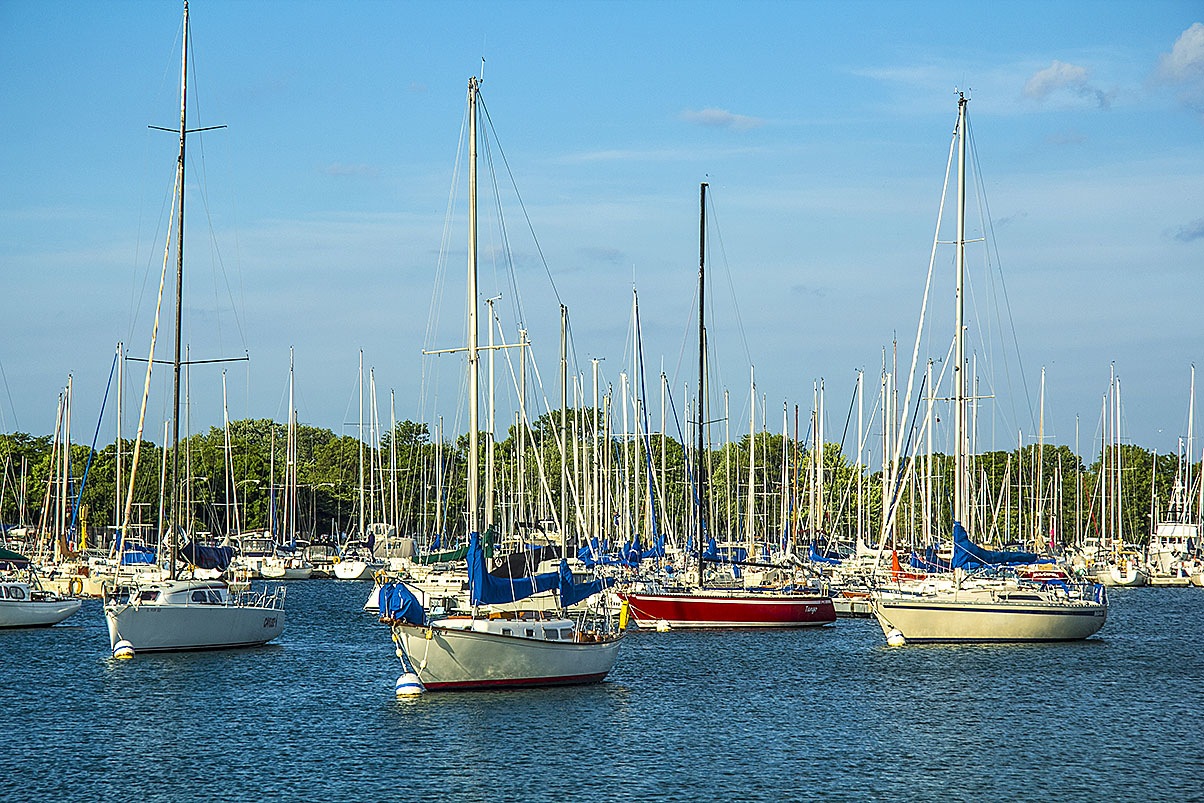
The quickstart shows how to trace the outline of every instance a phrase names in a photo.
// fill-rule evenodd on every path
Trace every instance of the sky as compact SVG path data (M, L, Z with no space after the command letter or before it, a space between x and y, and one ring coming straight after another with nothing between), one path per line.
M783 404L806 420L822 379L827 439L853 441L856 372L864 370L867 430L885 364L905 389L934 239L952 240L952 197L936 234L959 90L968 96L974 170L966 223L969 282L967 321L972 353L980 380L979 448L1009 448L1043 437L1093 455L1111 372L1120 377L1124 440L1171 453L1187 433L1191 366L1201 361L1204 237L1204 14L1199 3L597 2L590 3L192 2L189 127L228 126L188 137L184 340L193 359L250 358L190 371L189 431L221 425L223 369L230 417L286 419L290 347L293 351L299 420L352 435L359 419L359 352L376 379L377 416L427 421L464 432L462 357L421 352L464 345L467 180L457 170L469 76L484 75L481 93L492 129L482 168L481 300L495 295L503 339L512 344L521 319L550 404L558 405L559 305L569 307L571 368L590 399L594 359L603 383L618 389L632 370L632 291L639 293L644 391L654 429L660 429L659 373L667 374L676 427L694 379L700 182L709 183L708 261L713 420L726 388L732 437L747 431L750 363L755 371L758 425L781 431ZM73 441L88 443L96 430L117 343L133 358L148 355L179 138L147 126L178 126L182 3L0 0L0 370L0 430L52 433L59 391L73 377ZM939 245L920 354L939 375L953 331L952 248ZM146 436L161 441L171 370L154 368ZM145 364L127 360L123 388L126 438L137 421ZM514 418L508 350L497 350L499 432ZM170 279L155 359L171 359ZM116 435L113 397L99 424L102 445Z

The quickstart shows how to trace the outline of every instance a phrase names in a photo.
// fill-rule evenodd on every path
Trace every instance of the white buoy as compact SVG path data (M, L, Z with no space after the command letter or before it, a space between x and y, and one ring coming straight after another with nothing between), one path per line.
M119 659L128 659L134 657L135 653L135 649L131 642L124 640L119 640L113 649L113 657Z
M416 674L408 672L397 678L395 690L397 697L406 697L422 695L425 691L425 688Z
M400 659L404 661L405 652L399 647L395 649L395 655Z
M897 629L892 629L887 635L887 645L894 647L900 647L906 645L906 639L901 631Z
M671 631L672 627L668 621L664 619L661 619L656 622L656 630L659 632L666 632Z

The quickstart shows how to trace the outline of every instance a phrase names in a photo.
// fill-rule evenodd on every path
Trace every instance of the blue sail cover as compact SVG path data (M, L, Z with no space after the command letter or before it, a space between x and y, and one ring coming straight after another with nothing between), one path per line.
M810 561L815 563L836 564L842 563L840 557L829 557L822 554L818 551L813 543L809 547L808 557Z
M387 582L381 588L379 594L379 609L381 617L402 621L421 626L425 623L425 610L414 594L402 582Z
M953 537L953 556L951 560L952 568L972 569L987 565L1019 565L1054 562L1052 558L1042 558L1035 553L994 551L988 550L972 542L960 522L954 522Z
M156 561L156 556L154 550L141 545L128 543L123 545L120 561L120 565L153 565Z
M234 557L234 550L230 547L221 547L203 546L195 542L189 542L177 550L177 556L197 568L223 571L228 568ZM123 564L125 561L125 553L123 553ZM153 563L153 552L151 556Z
M540 592L554 590L559 593L561 604L566 606L586 598L613 583L613 578L583 584L575 587L566 562L562 560L558 571L534 575L529 577L504 579L490 575L485 569L485 556L477 533L471 533L469 539L467 559L471 603L475 605L482 604L501 604L521 600Z

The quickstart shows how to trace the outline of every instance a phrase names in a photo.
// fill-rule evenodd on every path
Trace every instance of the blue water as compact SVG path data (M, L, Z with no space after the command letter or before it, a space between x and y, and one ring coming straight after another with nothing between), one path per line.
M288 628L278 643L257 649L111 659L100 603L90 600L69 622L51 629L0 632L0 799L57 801L306 800L388 801L1015 801L1204 801L1204 589L1141 589L1112 593L1109 622L1096 638L1078 644L888 648L873 620L845 620L820 631L630 633L608 682L590 687L482 693L442 693L398 702L392 688L401 670L386 629L360 610L369 584L310 581L288 585Z

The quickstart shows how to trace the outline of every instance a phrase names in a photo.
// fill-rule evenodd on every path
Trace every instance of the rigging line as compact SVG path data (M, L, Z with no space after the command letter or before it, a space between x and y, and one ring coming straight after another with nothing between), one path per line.
M6 375L3 369L3 363L0 361L0 379L2 379L12 412L14 420L14 428L18 431L20 427L17 415L17 410L12 398L11 391ZM4 424L4 430L8 429L6 424ZM0 424L3 424L2 419L0 419Z
M715 235L714 239L718 239L720 254L723 261L725 274L727 278L738 329L747 360L751 365L752 361L751 352L749 347L731 272L718 220L718 212L715 206L714 194L713 190L706 196L712 212L707 221L714 227ZM712 315L714 316L714 303L715 293L711 293L712 305ZM710 250L710 238L708 238L708 253Z
M546 259L535 233L532 222L517 187L513 173L510 168L503 149L498 140L498 149L520 206L534 241L538 253L558 303L563 304ZM497 135L484 100L478 96L481 107L490 129L494 131L494 139L497 140Z
M501 195L497 182L497 174L493 157L493 151L487 128L482 127L482 142L488 174L493 191L493 198L500 235L511 295L511 303L515 316L521 327L526 327L525 312L517 282L517 273L504 212ZM496 266L495 262L495 287L496 285Z
M648 490L651 497L651 516L654 540L659 537L659 532L654 469L651 460L651 452L652 448L647 408L647 404L640 405L644 425L645 455L648 474ZM639 368L640 393L646 400L647 396L645 380L644 361L640 329L638 304L635 311L636 351ZM637 527L636 539L638 543L639 532Z
M980 214L986 222L990 235L987 254L989 260L991 247L995 252L995 262L1008 320L1019 369L1031 426L1036 428L1029 389L1027 383L1027 375L1024 369L1014 318L1012 314L996 238L990 215L988 202L982 184L982 171L979 163L978 152L974 141L972 127L967 123L967 129L971 136L971 152L975 168L976 183L980 186L979 196L981 205L985 210L985 215ZM1015 415L1015 403L1012 399L1013 415ZM1005 370L1007 370L1007 365L1005 360ZM1008 377L1010 385L1010 372Z
M101 408L87 462L80 483L73 508L71 524L68 529L68 535L74 535L80 506L80 501L93 460L96 453L96 445L103 420L103 416L117 363L118 356L115 352L111 367Z

